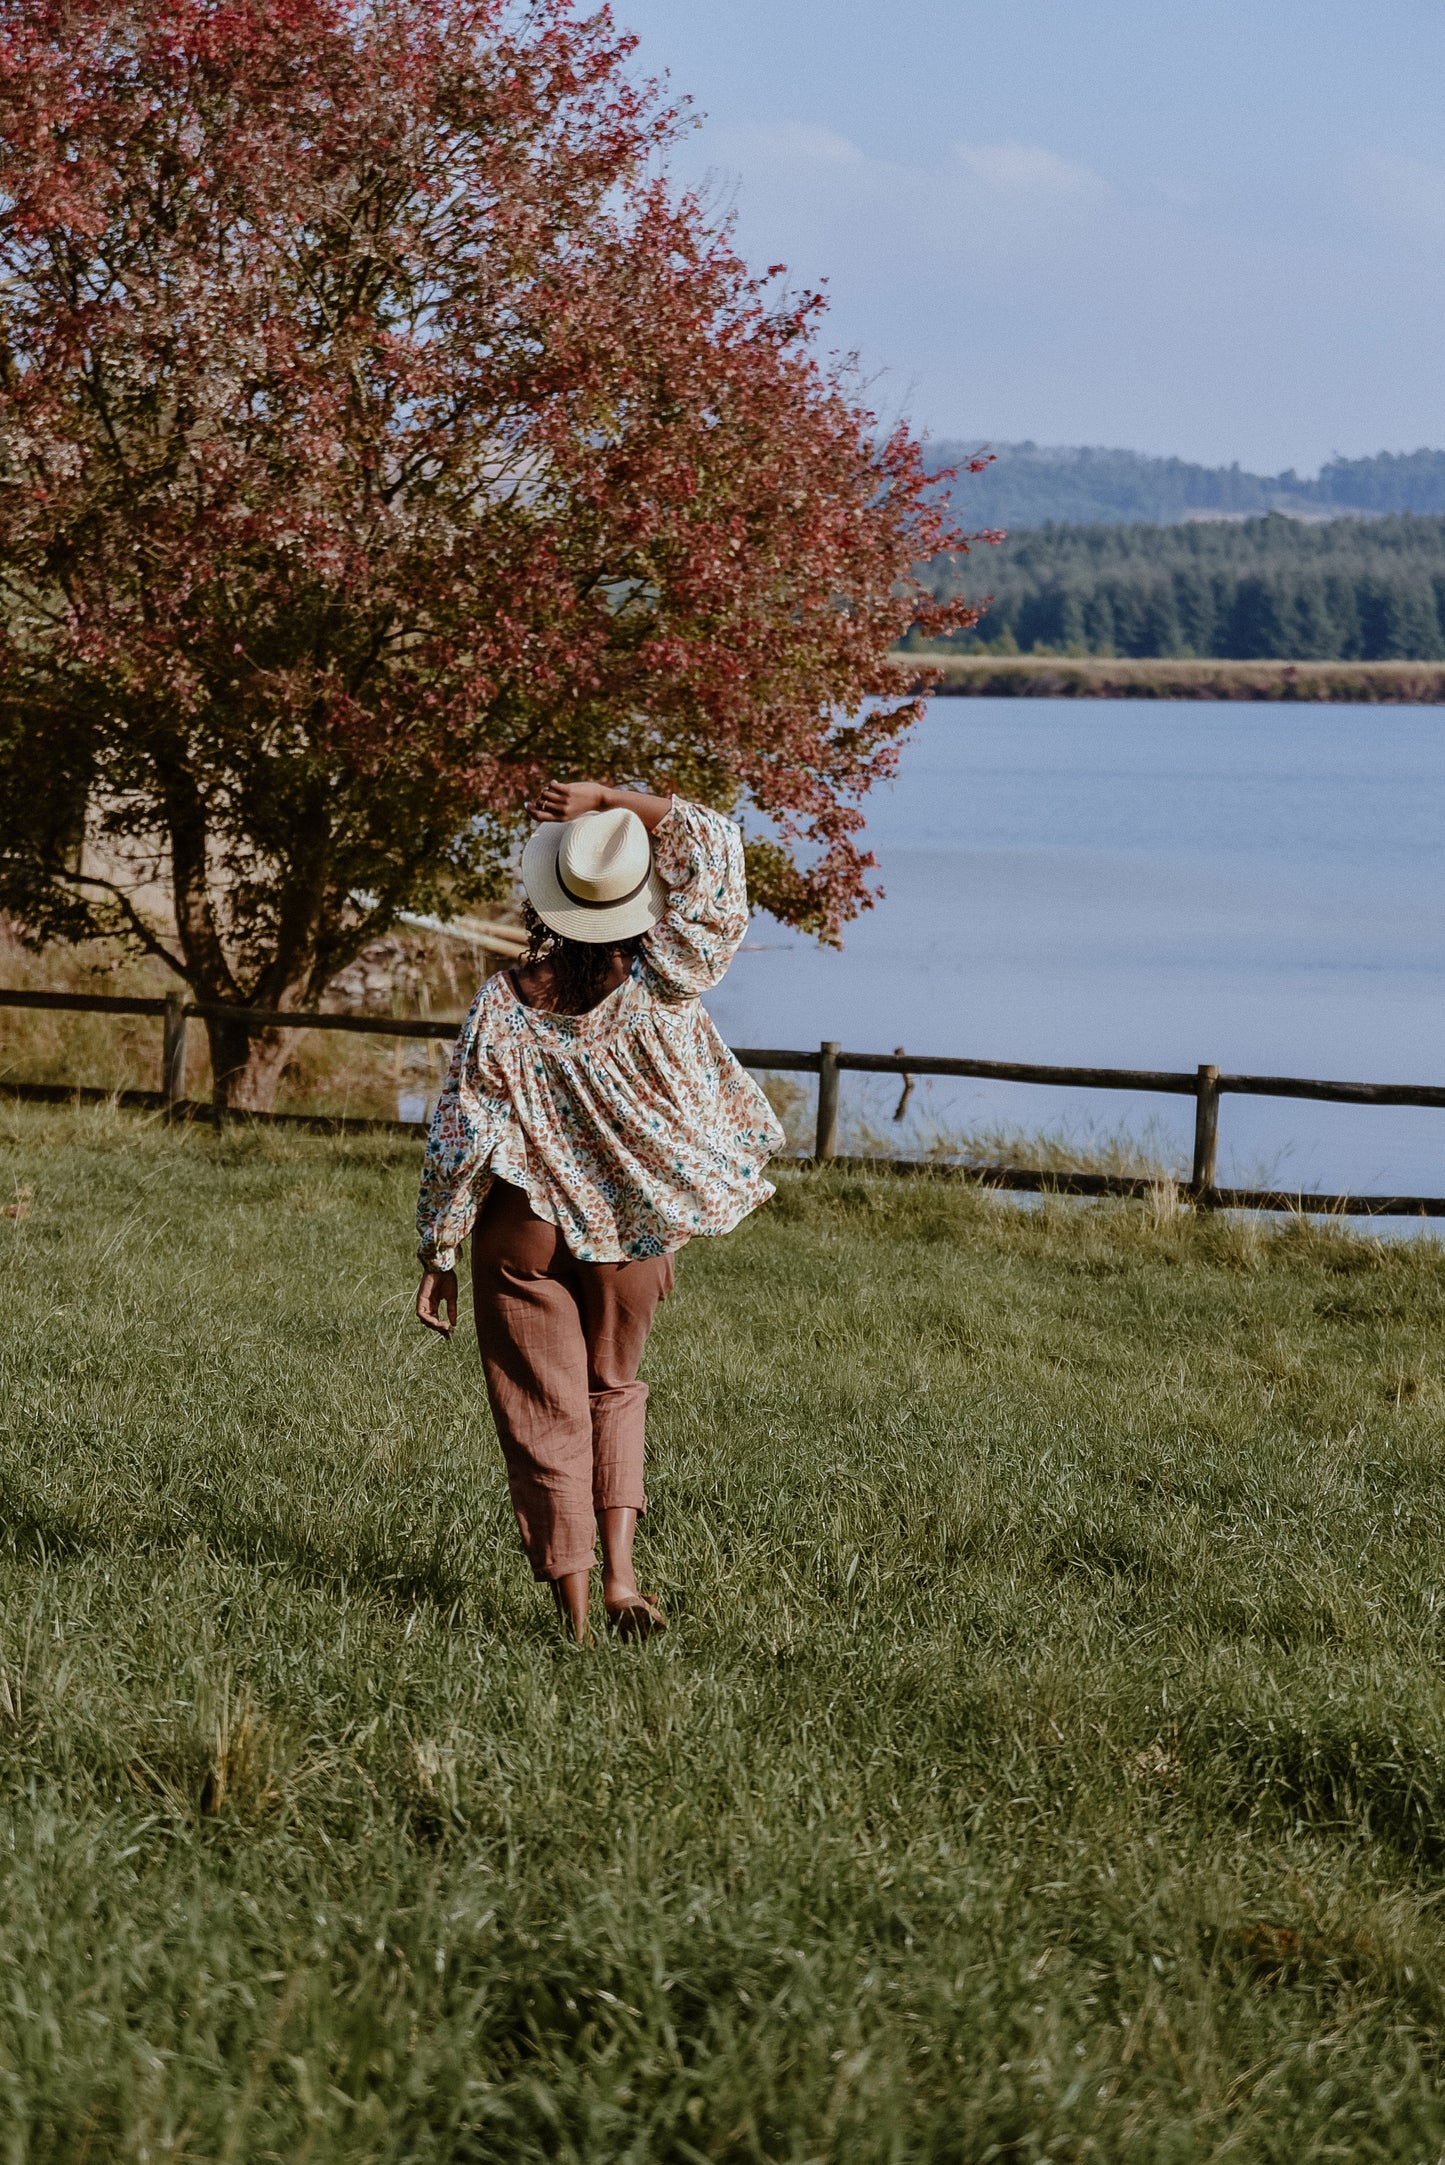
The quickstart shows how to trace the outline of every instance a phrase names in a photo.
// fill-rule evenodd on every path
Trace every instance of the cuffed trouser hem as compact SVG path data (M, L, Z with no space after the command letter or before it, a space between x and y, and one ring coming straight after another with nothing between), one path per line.
M533 1578L539 1584L549 1584L578 1573L591 1572L597 1565L596 1549L584 1556L579 1555L575 1560L548 1560L545 1565L529 1557Z

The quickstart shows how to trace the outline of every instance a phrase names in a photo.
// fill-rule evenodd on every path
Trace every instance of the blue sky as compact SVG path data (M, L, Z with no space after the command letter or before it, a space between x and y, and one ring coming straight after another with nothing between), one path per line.
M1121 445L1262 469L1311 471L1332 454L1445 445L1445 0L863 0L615 0L615 14L642 37L641 64L693 98L704 121L673 157L677 175L736 205L740 242L751 261L786 260L797 283L828 282L832 345L859 353L880 411L906 414L934 435Z

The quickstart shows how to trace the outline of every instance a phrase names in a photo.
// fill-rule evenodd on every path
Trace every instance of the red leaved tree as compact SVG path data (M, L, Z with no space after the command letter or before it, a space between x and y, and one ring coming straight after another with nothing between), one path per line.
M913 567L964 543L938 510L907 432L882 433L816 349L817 298L779 298L657 173L677 117L628 73L634 41L559 0L0 0L0 900L37 939L120 931L168 961L204 1001L301 1008L402 908L455 907L497 893L527 803L547 774L599 773L751 808L755 899L828 938L869 898L857 800L891 765L912 712L884 658L900 633L968 622L964 604L933 605ZM210 1025L218 1094L235 1108L270 1104L289 1034ZM170 882L175 936L136 907L136 881Z

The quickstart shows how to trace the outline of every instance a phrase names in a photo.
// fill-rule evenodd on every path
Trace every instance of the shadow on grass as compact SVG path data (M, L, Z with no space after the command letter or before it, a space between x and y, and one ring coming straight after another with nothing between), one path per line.
M449 1622L479 1621L475 1585L462 1566L437 1553L407 1556L365 1540L337 1549L304 1533L287 1532L270 1523L232 1519L214 1522L206 1534L210 1548L254 1569L279 1568L290 1578L318 1588L359 1587L381 1601L406 1613L419 1607L431 1608Z
M18 1562L38 1562L75 1559L112 1550L117 1545L92 1526L87 1526L42 1509L27 1509L8 1502L0 1505L0 1551Z
M9 1501L0 1507L0 1553L19 1563L76 1562L98 1556L178 1554L198 1538L208 1554L258 1571L278 1570L294 1581L323 1590L357 1589L401 1614L428 1608L448 1624L499 1631L514 1626L515 1618L458 1563L440 1554L400 1555L375 1542L354 1542L342 1549L305 1534L292 1533L253 1520L213 1518L202 1527L192 1518L141 1525L131 1522L108 1529L41 1508Z
M1324 1831L1357 1835L1385 1844L1414 1864L1436 1872L1445 1861L1445 1768L1433 1743L1409 1732L1408 1724L1385 1726L1363 1709L1356 1719L1345 1709L1330 1709L1314 1722L1246 1715L1232 1721L1204 1723L1193 1740L1193 1756L1232 1791L1236 1808L1248 1815L1263 1810Z

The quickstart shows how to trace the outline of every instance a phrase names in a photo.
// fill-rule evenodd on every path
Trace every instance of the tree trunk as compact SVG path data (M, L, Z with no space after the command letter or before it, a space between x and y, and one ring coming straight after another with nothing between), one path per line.
M251 1034L241 1024L209 1016L206 1021L214 1080L213 1101L218 1110L239 1113L272 1111L278 1086L297 1033L287 1029L267 1029Z

